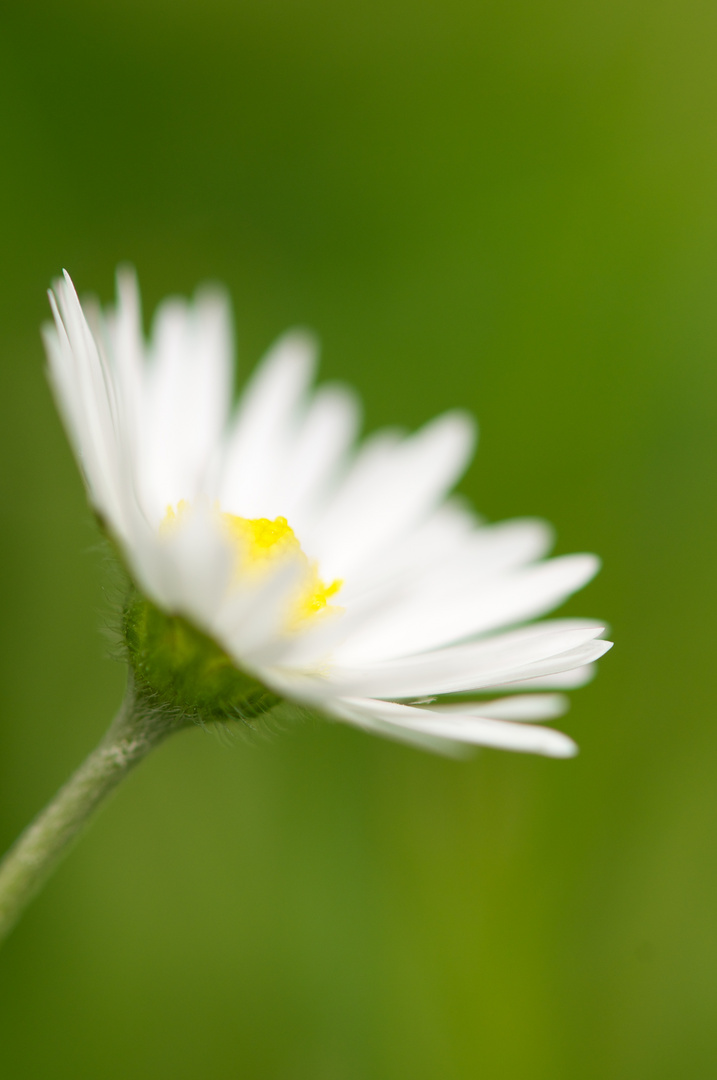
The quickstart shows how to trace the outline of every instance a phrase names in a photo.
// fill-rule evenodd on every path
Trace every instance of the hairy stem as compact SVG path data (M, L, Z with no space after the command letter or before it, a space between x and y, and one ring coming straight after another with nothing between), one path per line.
M131 678L122 707L102 740L46 807L24 831L0 862L0 943L4 940L24 911L102 803L140 761L171 733L186 725L186 720L153 709L136 695Z

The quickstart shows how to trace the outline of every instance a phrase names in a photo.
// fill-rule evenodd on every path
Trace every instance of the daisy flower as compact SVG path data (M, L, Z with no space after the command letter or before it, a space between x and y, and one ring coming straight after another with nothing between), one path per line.
M218 291L199 292L192 303L174 299L161 304L148 342L143 335L137 284L132 272L119 273L117 307L103 312L94 302L82 306L66 273L49 295L55 322L44 329L51 384L86 485L89 500L130 580L121 623L130 671L124 702L101 741L0 860L0 942L110 793L154 747L189 723L291 716L306 710L423 748L459 755L474 744L567 758L577 750L569 737L537 722L556 718L567 706L562 691L588 682L595 662L610 646L596 621L564 618L535 622L593 577L599 562L589 553L545 559L553 538L546 523L529 518L488 526L450 493L472 454L476 431L469 415L453 410L411 435L382 430L357 444L359 409L355 396L342 385L313 386L315 348L310 336L294 333L283 337L253 373L236 407L232 402L233 346L228 300Z
M55 322L44 329L51 384L95 511L119 552L135 587L125 610L124 631L135 680L147 697L201 720L233 715L247 719L287 702L404 742L451 753L471 744L564 757L576 752L568 736L534 722L550 720L565 710L563 691L588 681L594 663L610 646L598 621L561 618L535 622L592 579L599 565L593 554L545 558L553 540L549 525L531 518L486 525L450 493L473 453L476 426L467 414L452 410L412 434L383 430L356 444L360 410L353 392L338 384L314 388L315 346L306 334L286 334L259 365L234 407L232 329L227 299L218 291L199 292L192 302L166 300L155 315L149 341L143 335L137 284L132 272L122 271L114 309L80 302L66 273L49 295Z

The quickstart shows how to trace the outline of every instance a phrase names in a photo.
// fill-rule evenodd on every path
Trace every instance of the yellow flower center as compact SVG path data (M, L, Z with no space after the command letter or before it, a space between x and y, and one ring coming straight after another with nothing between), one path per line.
M302 564L304 572L300 586L292 598L287 627L295 629L322 612L339 612L340 608L329 603L330 598L337 594L343 583L339 578L327 585L320 579L317 562L308 558L301 548L300 543L285 517L250 519L220 511L217 507L217 515L235 546L237 555L236 576L262 574L281 558L290 555ZM165 517L160 528L162 532L174 527L190 507L184 499L174 508L168 505Z

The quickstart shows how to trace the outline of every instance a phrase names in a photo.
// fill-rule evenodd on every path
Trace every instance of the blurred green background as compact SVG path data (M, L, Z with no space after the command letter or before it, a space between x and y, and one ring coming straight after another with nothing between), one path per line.
M329 724L306 725L268 743L228 746L197 730L168 743L119 793L25 917L0 957L0 1072L10 1080L150 1077L156 1080L469 1080L666 1080L717 1076L717 722L714 684L717 366L717 7L702 0L343 0L41 2L4 8L0 21L0 459L0 843L5 847L99 737L122 695L123 669L106 658L102 561L79 479L46 388L38 330L50 278L66 265L80 288L110 300L118 260L137 265L148 313L162 296L210 278L226 281L234 299L243 372L287 325L308 323L322 336L324 375L353 382L366 400L366 426L418 423L458 403L477 413L483 432L477 460L460 487L490 519L538 513L558 526L558 551L598 550L605 570L565 611L609 619L618 643L593 685L576 694L564 727L580 741L582 756L568 763L490 752L458 765Z

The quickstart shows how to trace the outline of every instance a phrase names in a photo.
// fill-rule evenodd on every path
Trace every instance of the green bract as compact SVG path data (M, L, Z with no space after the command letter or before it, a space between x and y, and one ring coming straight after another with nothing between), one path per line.
M230 657L208 636L193 626L183 616L167 614L139 594L134 593L125 607L123 622L124 636L137 687L156 706L166 706L186 714L187 720L205 723L220 720L237 719L249 721L273 709L281 700L254 678L238 669Z

